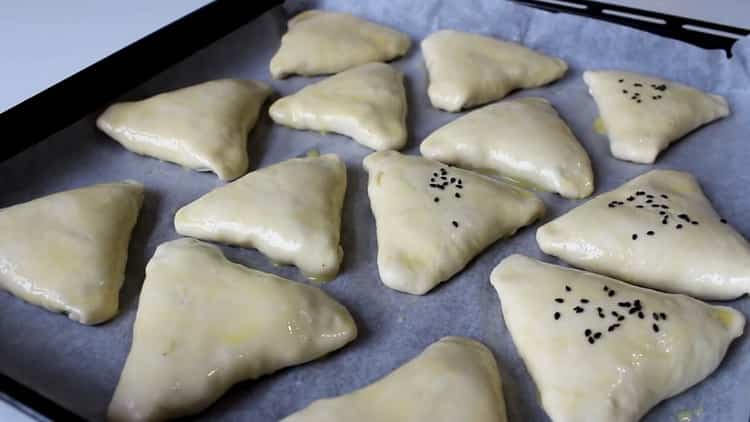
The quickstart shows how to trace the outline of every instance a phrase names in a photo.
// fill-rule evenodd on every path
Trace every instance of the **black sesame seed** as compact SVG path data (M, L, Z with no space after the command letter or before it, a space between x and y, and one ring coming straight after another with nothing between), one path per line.
M653 324L652 327L653 331L657 333L659 332L659 326L657 324Z
M577 306L572 309L577 313L581 313L584 312L584 308L580 307L581 306Z
M451 177L450 179L450 183L455 183L456 180L455 177Z
M697 225L699 224L698 221L692 221L691 224L693 225Z
M589 337L588 340L589 343L593 345L595 342L595 341L593 337Z
M641 308L642 306L641 301L637 299L633 302L634 307Z
M643 312L638 312L638 316L640 319L644 319L644 317L645 317Z
M631 307L631 303L629 302L618 302L618 306L627 308Z
M650 199L646 201L646 204L650 204L654 201Z
M655 321L659 321L660 317L659 314L655 313L652 313L652 317Z
M587 337L591 335L592 333L591 329L586 329L584 334L586 335L584 336L588 336Z
M562 298L557 298L556 297L555 302L560 303L564 303L564 299Z
M555 312L554 315L553 314L555 320L559 320L559 319L561 316L560 312Z
M610 297L612 297L616 294L614 290L610 290L608 293L609 298Z
M640 83L634 83L633 86L640 87L644 86Z
M629 196L627 199L627 201L633 201L635 198L633 196Z
M659 204L652 204L651 207L654 208L659 208Z
M636 194L638 196L646 195L645 194L645 192L641 191L637 191Z
M625 316L620 316L616 319L619 321L623 321L625 318Z
M604 291L608 291L609 289L610 288L606 285L604 285L603 288Z
M664 211L659 211L659 215L664 215L667 213Z
M443 168L440 169L441 174L445 175L446 173L447 175L447 171Z
M434 179L434 178L430 178L430 182L433 182L433 184L435 180Z
M652 96L653 101L654 100L657 100L658 99L657 96Z
M435 197L434 200L434 202L437 202L435 203L439 202L439 198L437 197Z
M720 222L723 224L727 224L727 220L723 218L719 220L721 221Z
M681 229L683 226L682 224L678 224L674 227L677 229Z
M661 208L664 209L669 209L669 206L665 205L661 205Z
M462 185L458 185L457 183L456 188L461 189L464 187Z
M683 213L684 214L679 214L678 217L679 218L685 221L690 221L690 219L688 215Z
M618 317L620 316L619 313L615 312L617 311L612 311L611 314L614 317Z
M608 332L612 332L613 331L621 325L616 323L611 325L608 328Z
M455 221L452 221L452 225L457 228L458 226L459 228L459 223Z
M637 240L638 236L637 234L634 234L631 236L632 240Z
M646 196L648 199L652 199L655 197L651 194L647 194Z
M659 314L662 320L666 320L667 318L667 314L662 312L660 313Z
M601 338L602 334L601 332L597 332L594 334L594 338L597 339Z
M457 198L461 198L461 197L460 193L455 193L455 197Z
M584 298L581 298L580 301L581 303L585 304L589 303L589 300Z
M643 102L639 99L635 102L639 103Z
M623 79L619 79L618 82L621 83L625 80Z
M566 284L565 289L568 293L569 292L572 290L569 285L568 287Z
M630 315L634 314L639 311L639 309L635 307L634 307L632 308L628 311L629 316Z
M602 312L604 310L600 307L598 307L596 308L598 312Z
M654 234L654 232L652 231L647 231L647 232L646 234L650 236L653 236Z
M611 203L607 205L609 206L607 207L611 208L615 208L615 205Z
M624 90L626 89L622 90L623 95L624 94L627 94L628 92L628 90Z
M636 205L636 208L644 208L644 206L642 205Z
M669 224L668 223L667 219L663 219L662 222L663 225Z

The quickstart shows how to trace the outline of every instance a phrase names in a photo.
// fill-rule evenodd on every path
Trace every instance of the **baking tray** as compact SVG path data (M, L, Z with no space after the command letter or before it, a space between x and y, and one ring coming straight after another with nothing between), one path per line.
M391 371L442 335L454 334L479 338L493 348L502 370L511 420L547 420L534 398L533 384L507 338L496 297L487 283L488 268L510 253L523 252L542 257L533 239L534 227L523 230L509 242L497 242L452 281L419 298L387 290L378 280L374 259L354 259L359 255L375 255L376 240L365 192L366 176L359 161L369 151L344 138L294 131L271 124L265 112L248 143L251 170L287 158L303 155L312 148L358 158L347 160L349 181L342 233L345 258L340 278L323 287L352 311L360 329L359 340L326 358L236 386L196 420L274 420L302 407L314 399L339 394L364 385ZM54 420L101 419L119 374L130 344L132 323L145 265L157 244L177 237L170 224L176 208L221 184L213 175L197 173L129 153L94 128L95 111L0 167L0 207L81 185L80 180L104 181L133 178L146 182L146 200L131 243L126 280L121 296L122 313L101 327L85 327L0 294L0 370L8 374L0 388L16 394L21 402ZM258 45L258 41L270 36L277 43L284 29L285 12L277 8L268 13L274 19L262 19L247 25L122 96L122 100L135 99L209 79L234 76L268 80L267 63L278 45ZM560 109L594 159L600 193L623 182L623 174L637 175L647 168L613 160L608 155L606 144L590 135L593 103L584 91L573 92L585 106L578 116ZM436 116L432 130L457 116L431 110L425 98L425 85L415 75L423 71L417 46L395 65L406 72L410 129L427 114ZM230 260L303 282L301 275L291 267L276 268L255 251L222 247ZM730 209L730 203L738 197L716 198L723 184L700 178L718 208L742 233L750 234L750 223L742 212ZM672 166L681 158L702 153L700 138L672 147L657 165ZM577 84L574 74L549 87L517 94L557 98ZM653 422L691 404L682 396L660 406L650 417ZM423 323L439 315L465 315L475 308L487 309L471 320L456 318L455 323L443 325ZM550 218L577 204L544 194ZM304 77L273 83L281 95L295 91L312 81ZM422 127L410 135L408 151L414 153L416 144L430 131ZM725 370L701 386L701 390L716 388L716 379L728 377ZM68 367L60 363L72 354L82 356L77 366ZM727 359L730 363L739 360L736 344ZM700 174L699 163L681 166ZM713 128L707 128L695 137L710 137ZM733 176L745 181L750 177L745 173ZM12 312L16 325L5 322ZM741 350L749 349L744 335ZM733 161L726 169L738 169ZM411 334L394 337L395 332ZM253 410L251 419L244 411Z

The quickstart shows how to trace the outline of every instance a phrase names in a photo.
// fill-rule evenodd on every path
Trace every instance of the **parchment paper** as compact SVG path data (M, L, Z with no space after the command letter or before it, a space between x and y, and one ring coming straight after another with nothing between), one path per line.
M632 29L578 17L545 13L497 0L455 1L347 1L291 2L259 18L127 94L122 99L137 99L204 80L229 77L269 80L268 64L279 43L288 16L312 6L350 12L410 33L415 44L406 57L393 63L407 75L409 140L407 153L417 153L418 143L432 131L459 116L431 108L426 95L426 75L418 44L430 32L445 28L473 31L516 41L567 60L571 68L563 80L544 88L519 92L512 96L540 95L551 100L592 156L599 194L655 167L685 170L696 174L718 211L746 237L750 237L749 159L750 111L750 38L738 42L730 61L722 51L709 51ZM499 302L487 279L492 268L505 256L517 252L555 262L541 253L534 240L535 225L489 248L455 278L421 298L399 293L384 287L377 276L375 228L366 193L366 176L360 160L371 151L342 136L296 131L272 124L265 113L249 138L251 170L316 150L339 153L348 164L348 184L342 232L345 257L340 277L322 287L351 310L359 326L359 339L328 357L236 386L196 420L258 421L277 420L320 398L343 394L371 383L418 354L424 348L446 334L477 338L493 349L500 367L511 422L548 420L535 397L535 387L515 349L501 316ZM148 194L131 243L125 284L121 294L121 312L112 322L89 328L25 303L5 293L0 294L0 370L91 420L102 420L128 350L145 264L158 244L178 237L171 223L175 210L222 183L212 174L202 174L130 153L95 129L96 112L0 166L0 208L54 192L100 182L134 178L145 183ZM732 108L732 116L691 134L659 157L656 166L636 165L612 159L606 139L592 131L597 109L580 77L583 70L592 68L624 69L657 74L726 96ZM644 420L671 421L687 409L695 421L747 422L750 417L750 344L747 333L735 342L719 369L701 384L655 408ZM276 268L256 251L223 247L230 260L305 283L295 267ZM549 209L543 223L580 203L549 194L541 194ZM320 78L296 78L271 82L278 95L289 94ZM728 303L750 316L750 298ZM592 222L606 229L607 221Z

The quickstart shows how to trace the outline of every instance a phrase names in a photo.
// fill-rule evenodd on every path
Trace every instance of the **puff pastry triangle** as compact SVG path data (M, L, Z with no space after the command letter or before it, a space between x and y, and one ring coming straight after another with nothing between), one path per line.
M610 141L611 154L619 159L640 163L653 163L659 153L670 145L698 127L728 115L729 109L727 102L723 97L706 93L679 83L637 73L617 71L586 71L583 76L585 82L598 107L601 118Z
M370 63L351 69L310 85L292 95L280 98L270 108L269 113L276 123L296 129L338 133L352 138L359 143L375 150L400 149L405 145L407 136L406 119L407 106L403 82L403 74L388 64L380 63Z
M589 157L570 129L546 99L531 97L498 102L471 112L436 130L421 143L420 150L423 156L449 164L510 179L541 190L556 192L567 198L582 198L590 195L594 188L593 175Z
M373 422L389 421L442 422L466 421L479 422L503 422L507 421L501 381L494 356L483 344L471 339L459 337L446 337L429 346L418 356L378 381L366 387L343 396L315 401L306 408L284 419L283 422L323 422L350 421Z
M97 324L110 319L118 312L119 292L123 282L130 236L137 219L143 198L143 186L135 182L125 182L102 184L57 193L0 210L0 286L23 300L54 312L63 312L71 319L84 324Z
M558 257L578 267L656 289L685 294L705 299L732 299L750 292L750 246L746 240L716 213L693 176L683 172L664 170L654 170L631 180L615 190L602 194L539 228L536 235L539 245L544 252Z
M745 318L740 312L725 306L712 306L683 295L666 294L634 286L603 276L544 263L519 255L513 255L502 261L492 272L491 280L500 298L504 320L519 352L536 384L542 405L552 421L601 422L636 422L656 404L685 390L703 380L719 366L731 342L743 333Z
M334 153L321 156L292 159L254 171L231 183L218 188L180 209L175 215L175 226L178 233L182 235L249 248L256 248L271 259L279 263L290 263L298 266L307 277L318 279L332 279L337 273L344 253L339 245L341 214L346 187L346 167Z
M500 238L512 235L520 228L531 223L543 214L545 204L532 193L475 173L443 165L438 162L419 157L403 155L394 151L372 153L363 162L369 176L368 193L376 224L378 247L378 267L381 279L388 287L411 294L424 294L440 283L449 279L485 248Z
M428 95L433 106L440 109L454 112L500 99L515 89L538 87L559 79L567 70L567 64L559 59L543 55L516 43L498 40L487 36L449 30L442 30L432 34L422 41L422 50L429 76Z
M181 239L161 244L146 267L146 276L133 329L133 342L108 412L111 421L151 421L169 419L196 413L206 408L237 382L262 376L283 368L316 359L345 345L356 337L356 326L348 311L320 289L254 270L228 261L217 247L192 239Z
M393 29L370 22L348 14L317 10L309 10L297 15L288 22L288 32L282 37L281 46L270 62L270 71L272 76L277 79L293 74L308 76L337 73L365 63L388 61L405 54L410 47L411 41L407 35Z
M98 127L129 150L140 154L175 163L194 170L215 172L221 180L231 180L244 174L248 168L247 145L247 135L256 123L261 107L272 90L265 83L254 81L225 79L211 81L161 94L139 101L118 103L109 107L97 120Z

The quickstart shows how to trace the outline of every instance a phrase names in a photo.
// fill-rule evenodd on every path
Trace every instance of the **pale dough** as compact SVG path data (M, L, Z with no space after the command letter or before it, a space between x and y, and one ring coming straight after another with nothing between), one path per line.
M428 95L433 106L445 110L454 112L500 99L515 89L536 87L544 85L561 78L567 69L566 63L559 59L543 55L516 43L498 40L490 37L451 30L442 30L432 34L422 41L422 50L429 77Z
M278 100L270 107L269 113L276 123L297 129L339 133L352 138L361 144L375 150L400 149L405 145L407 137L406 120L407 106L402 73L391 66L383 63L370 63L343 72L307 86L296 93Z
M709 305L686 296L661 293L637 287L603 276L544 263L519 255L512 255L501 262L492 272L491 281L501 300L503 317L519 353L536 384L542 405L553 422L636 422L656 404L685 390L703 380L719 366L731 342L742 334L746 318L739 312L729 307Z
M206 82L158 95L141 101L117 103L109 107L97 120L98 127L129 150L140 154L175 163L194 170L215 172L221 180L232 180L244 174L248 168L247 145L247 136L257 121L261 107L272 90L267 84L255 81L225 79Z
M428 347L418 356L378 381L364 388L342 396L316 401L306 408L286 418L281 422L347 422L351 421L368 422L404 421L417 422L507 422L501 381L496 363L491 351L477 341L461 337L445 337Z
M372 153L364 159L364 166L369 175L368 192L376 224L378 248L378 267L381 279L388 287L411 294L424 294L440 283L449 279L463 268L479 253L498 239L512 235L520 228L533 222L544 213L544 203L531 193L496 180L468 171L451 167L420 157L403 155L394 151Z
M436 130L421 143L420 150L423 156L449 164L498 176L541 190L556 192L567 198L583 198L589 196L594 188L593 174L589 157L570 129L546 99L532 97L503 101L485 106L467 114Z
M539 228L536 235L539 245L544 252L558 257L578 267L619 278L623 280L666 291L688 294L699 298L725 300L734 298L750 292L750 246L746 240L716 213L693 176L687 173L665 170L654 170L631 180L613 191L600 195Z
M729 106L723 97L706 93L679 83L637 73L617 71L585 71L583 77L598 107L610 144L612 155L619 159L640 163L653 163L659 153L673 143L700 126L729 115Z
M101 184L57 193L0 210L0 286L23 300L55 312L65 313L71 319L84 324L97 324L111 319L118 312L119 292L123 283L131 232L137 220L143 197L143 184L126 180L125 182Z
M339 245L341 214L346 187L346 167L334 153L321 156L292 159L252 172L238 180L218 188L180 209L175 216L175 228L178 233L187 236L250 248L256 248L275 262L296 265L310 278L326 280L336 276L344 252Z
M288 32L281 38L281 46L270 62L270 74L277 79L293 74L309 76L336 73L365 63L388 61L403 55L408 51L411 41L407 35L393 29L370 22L348 14L317 10L310 10L299 14L288 22Z
M256 378L283 368L313 360L342 347L356 337L357 327L348 311L320 289L251 269L228 261L218 247L192 239L181 239L161 244L146 267L146 277L141 294L133 332L133 342L108 412L110 421L158 421L197 413L209 406L237 382Z

